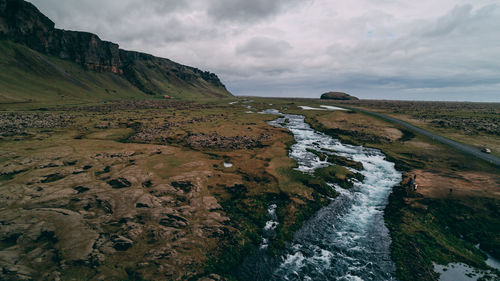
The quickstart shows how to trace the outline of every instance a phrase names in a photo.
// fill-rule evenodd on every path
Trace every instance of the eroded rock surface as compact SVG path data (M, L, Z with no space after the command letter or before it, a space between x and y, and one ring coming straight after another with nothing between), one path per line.
M172 150L150 145L137 145L134 150L97 151L81 151L74 148L66 150L63 146L58 150L42 149L27 157L19 157L0 166L1 175L11 174L11 178L0 181L0 280L55 280L68 277L66 269L82 266L97 273L90 279L109 278L121 279L131 272L146 279L157 280L159 275L165 280L185 278L196 272L187 269L193 265L203 263L206 258L204 252L214 246L227 230L227 220L216 199L208 194L204 183L210 174L192 168L173 177L162 177L162 169L148 169L146 164L150 157L158 157L158 162L171 156ZM124 268L121 259L137 261L137 266ZM111 274L105 269L111 264L118 267ZM199 163L187 166L200 167Z

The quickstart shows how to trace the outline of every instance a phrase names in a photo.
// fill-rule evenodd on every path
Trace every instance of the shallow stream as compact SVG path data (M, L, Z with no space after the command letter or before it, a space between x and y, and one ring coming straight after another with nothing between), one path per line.
M391 242L388 231L384 223L383 212L392 188L401 181L401 175L380 151L358 146L346 145L331 137L312 129L301 115L281 114L275 110L267 110L262 113L281 115L278 119L269 123L274 126L286 128L292 132L296 141L288 155L298 162L298 170L311 174L315 169L327 166L332 164L321 160L307 149L313 149L328 154L336 154L362 163L364 167L363 171L358 171L366 177L362 182L355 182L353 189L346 190L331 184L331 186L341 194L308 221L303 226L296 234L282 257L274 258L267 255L264 247L254 255L246 260L238 272L241 278L247 280L394 280L395 267L390 257L389 247Z

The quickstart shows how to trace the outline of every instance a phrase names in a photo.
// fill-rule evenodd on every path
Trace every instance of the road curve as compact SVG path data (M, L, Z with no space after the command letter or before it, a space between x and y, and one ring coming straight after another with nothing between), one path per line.
M393 117L389 116L379 113L357 108L348 108L348 109L364 113L384 119L391 122L396 123L405 127L415 132L447 145L461 152L477 157L497 166L500 166L500 158L493 155L482 152L478 149L474 147L457 142L439 135L437 135L428 131Z

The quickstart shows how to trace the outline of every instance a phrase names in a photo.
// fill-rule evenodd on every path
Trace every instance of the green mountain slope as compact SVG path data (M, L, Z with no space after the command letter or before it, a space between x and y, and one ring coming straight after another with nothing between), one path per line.
M38 103L61 102L65 103L70 102L97 101L130 98L148 98L149 96L137 88L125 79L112 73L100 73L83 69L80 65L72 62L41 54L25 46L8 41L2 40L0 44L0 103L34 102Z
M231 95L215 74L179 64L170 60L142 53L123 50L116 44L101 40L97 35L89 33L56 29L53 22L45 16L31 3L20 0L0 0L0 103L33 102L37 103L62 102L78 102L97 101L130 98L157 98L167 95L182 99L192 99L230 97Z

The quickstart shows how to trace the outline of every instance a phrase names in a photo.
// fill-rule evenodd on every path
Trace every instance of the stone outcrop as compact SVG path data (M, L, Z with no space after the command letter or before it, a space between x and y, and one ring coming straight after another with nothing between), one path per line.
M117 73L122 66L119 47L117 44L101 40L97 35L84 32L68 31L55 28L55 24L49 18L44 15L32 4L21 0L0 0L0 38L8 39L27 46L39 52L74 61L88 68L98 71L108 71Z
M342 92L327 92L329 93L324 93L321 97L321 99L330 100L359 100L358 98Z
M147 54L120 49L118 44L101 40L97 35L91 33L63 30L55 28L54 22L44 15L31 3L21 0L0 0L0 39L7 39L26 46L41 53L72 61L81 65L86 69L101 72L111 72L122 76L142 91L148 94L163 94L162 88L155 78L159 77L166 78L184 86L203 87L206 93L216 96L226 96L230 95L223 84L215 74L195 68L178 64L168 59L160 58ZM209 87L204 86L199 80L204 80Z

